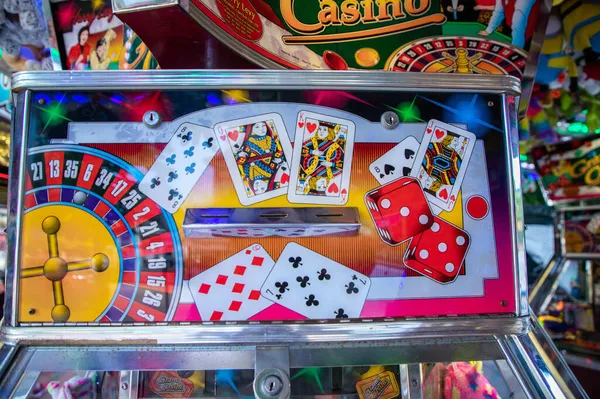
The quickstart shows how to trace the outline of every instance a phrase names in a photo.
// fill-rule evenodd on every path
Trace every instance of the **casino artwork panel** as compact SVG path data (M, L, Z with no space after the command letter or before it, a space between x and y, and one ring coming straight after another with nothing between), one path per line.
M18 316L23 325L78 323L95 324L227 322L295 322L311 320L335 321L454 314L511 313L515 309L510 248L499 250L510 234L509 218L494 197L506 195L490 184L489 169L504 170L502 96L481 94L472 96L473 109L493 108L466 123L446 111L458 103L450 94L384 94L376 101L359 93L336 92L315 98L310 92L291 92L274 102L270 93L237 90L196 92L183 95L179 92L136 94L166 119L152 126L137 120L140 110L120 106L126 98L120 93L67 93L63 96L38 94L26 163L24 186ZM44 109L62 97L60 121L50 121ZM390 109L402 119L398 126L384 126L379 116Z

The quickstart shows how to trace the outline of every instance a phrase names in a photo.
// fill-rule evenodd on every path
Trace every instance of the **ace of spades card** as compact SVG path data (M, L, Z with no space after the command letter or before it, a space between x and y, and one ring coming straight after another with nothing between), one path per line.
M220 123L216 125L214 130L218 137L222 152L234 185L240 204L247 206L286 194L290 176L289 165L292 153L291 143L281 116L275 113L270 113Z
M254 244L250 246L189 280L189 288L192 294L196 306L203 321L244 321L273 304L270 300L261 296L260 288L274 265L274 261L260 244Z
M293 203L304 203L342 205L348 201L350 185L350 178L355 132L355 125L353 121L307 111L300 111L297 119L293 159L291 168L290 187L288 191L288 200Z
M139 184L139 190L153 200L170 213L175 213L181 206L199 179L214 157L218 149L213 131L208 128L190 123L182 123Z
M366 276L355 271L320 254L310 250L296 243L292 242L285 247L275 265L261 288L261 294L266 298L305 316L310 319L358 318L364 305L372 281Z
M476 141L476 136L472 133L437 120L430 120L427 126L413 165L410 176L418 179L430 203L435 206L445 211L452 211L462 184Z

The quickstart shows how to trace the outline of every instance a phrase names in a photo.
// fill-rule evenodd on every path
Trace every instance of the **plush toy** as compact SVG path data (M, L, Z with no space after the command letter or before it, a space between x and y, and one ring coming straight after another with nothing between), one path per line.
M0 0L0 48L4 61L13 69L19 71L24 70L49 69L53 68L52 62L49 56L49 52L46 48L48 44L48 32L36 0ZM32 57L24 56L28 51Z

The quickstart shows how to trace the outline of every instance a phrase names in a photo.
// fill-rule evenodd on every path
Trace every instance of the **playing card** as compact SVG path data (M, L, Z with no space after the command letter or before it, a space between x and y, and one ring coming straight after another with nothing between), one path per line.
M175 213L181 206L206 168L210 163L218 149L214 135L211 129L190 123L183 123L177 130L152 166L146 174L139 185L139 190L153 200L170 213Z
M454 207L476 140L476 136L470 132L436 120L430 120L428 124L415 159L410 175L418 179L430 203L446 211L451 211Z
M380 184L384 184L395 179L410 175L411 170L415 161L415 156L419 148L419 143L414 137L410 136L402 141L371 164L369 167L370 172Z
M260 244L254 244L192 278L189 282L189 287L202 320L207 321L243 321L263 310L273 303L260 295L260 288L274 265L274 261Z
M230 174L232 178L240 203L246 206L286 194L290 176L289 171L289 163L292 153L291 144L281 116L275 113L271 113L219 123L214 127Z
M371 284L368 277L296 243L291 242L285 247L276 264L261 288L261 294L265 297L311 319L359 318Z
M348 201L351 168L355 131L355 125L352 121L307 111L303 111L298 114L294 146L294 150L288 194L288 200L293 203L305 203L343 205Z

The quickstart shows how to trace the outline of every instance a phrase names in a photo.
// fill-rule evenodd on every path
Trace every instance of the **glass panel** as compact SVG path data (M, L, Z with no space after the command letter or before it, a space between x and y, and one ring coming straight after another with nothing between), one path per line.
M489 184L508 181L503 110L506 99L496 94L389 92L327 92L258 90L140 92L36 92L32 96L24 205L19 291L19 321L24 325L67 323L122 323L331 320L514 312L509 204L506 184ZM368 167L395 147L412 163L420 150L422 160L409 178L409 164ZM386 126L381 115L398 105L404 122L397 130ZM419 141L432 141L430 153Z
M14 398L41 399L69 398L88 399L96 398L111 399L119 398L120 372L73 371L69 372L54 373L56 372L27 373L15 395Z
M185 398L208 397L244 397L253 396L252 384L254 379L254 370L184 370L178 371L162 370L160 371L145 371L140 373L139 398L150 398L181 397Z
M505 360L491 361L456 362L450 363L431 363L422 365L423 379L423 397L427 399L462 398L480 398L484 399L511 398L523 398L527 396L509 368Z

